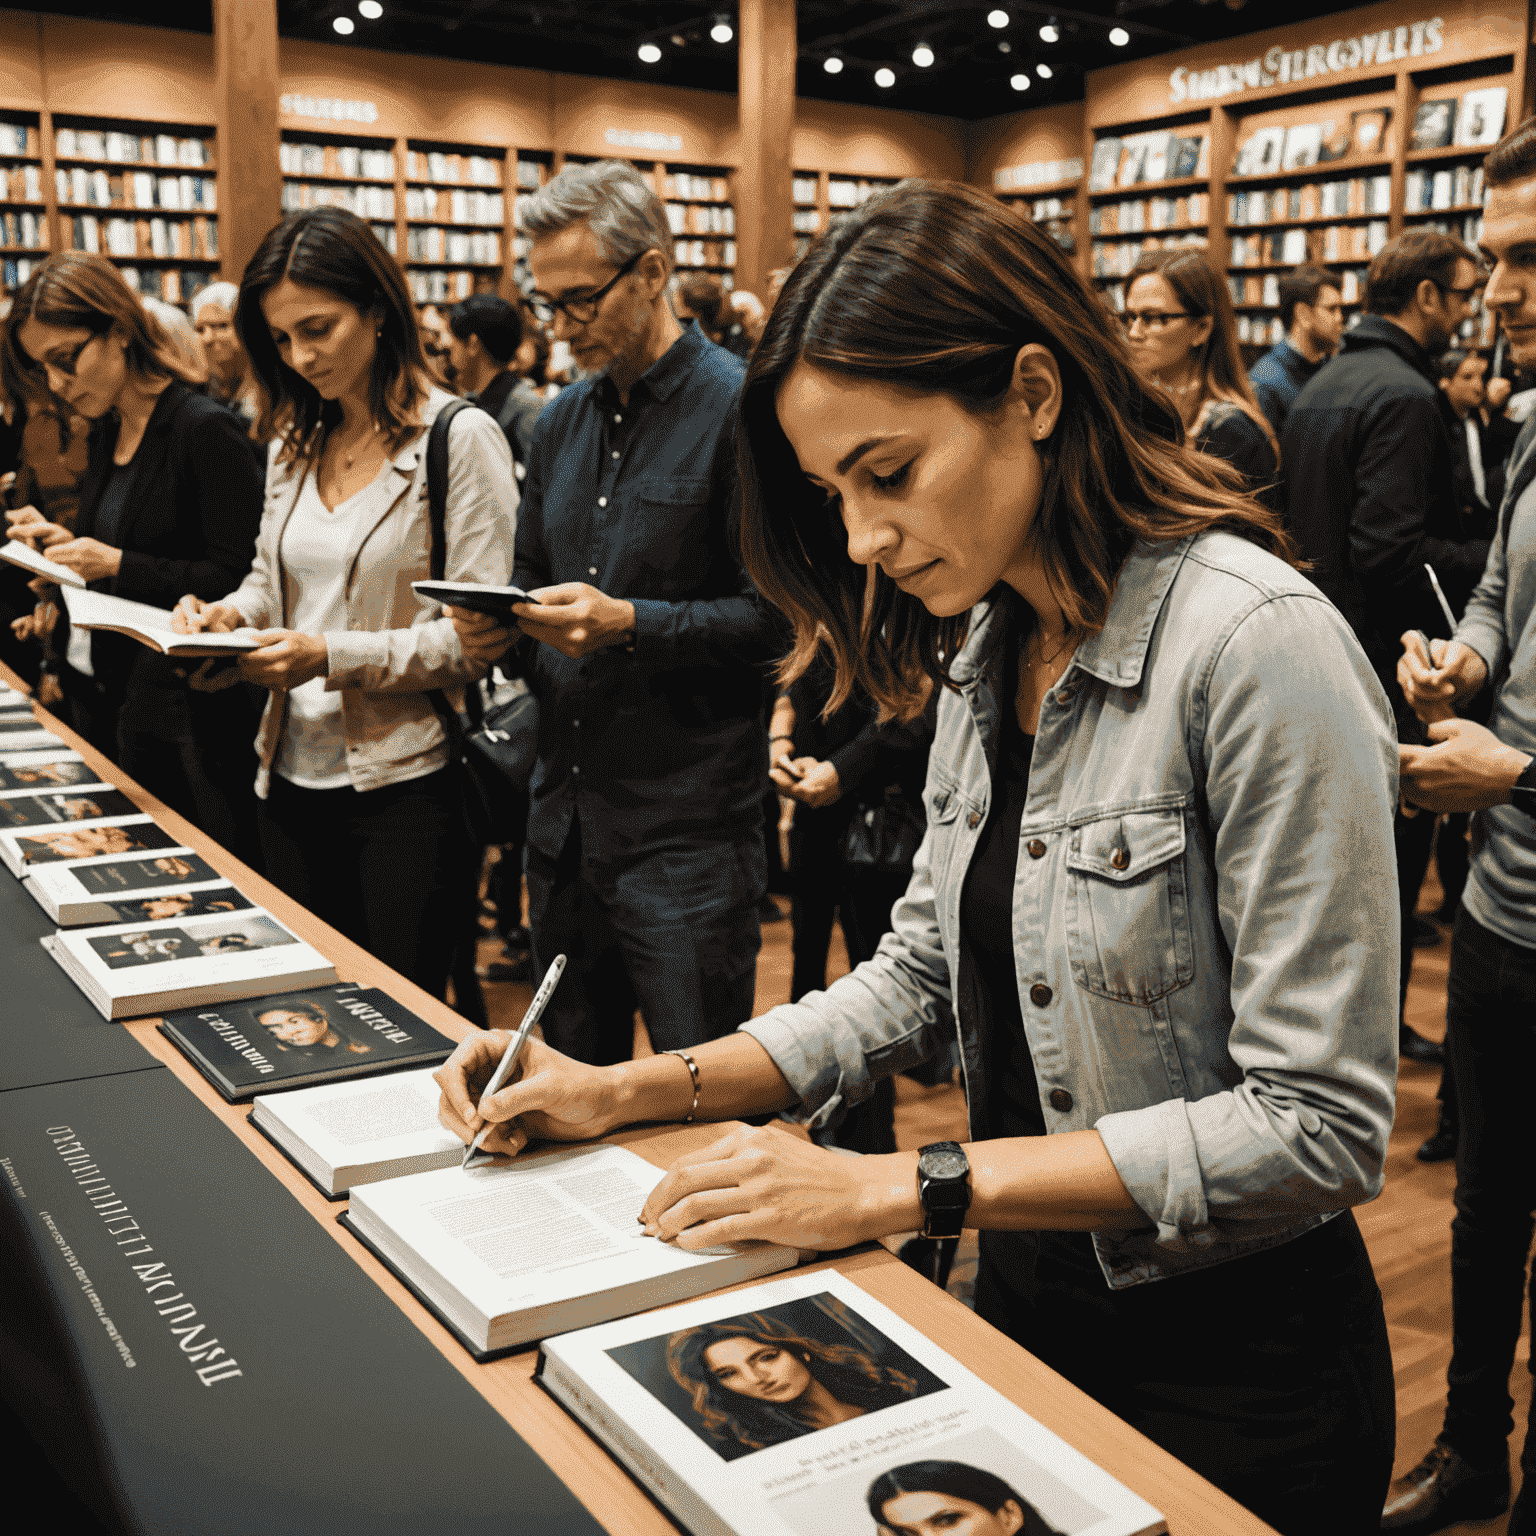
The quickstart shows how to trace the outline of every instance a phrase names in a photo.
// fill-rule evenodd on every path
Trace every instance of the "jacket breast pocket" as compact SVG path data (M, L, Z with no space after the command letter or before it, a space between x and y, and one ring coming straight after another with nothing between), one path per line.
M1193 948L1185 858L1186 834L1182 810L1172 808L1149 811L1127 811L1106 816L1074 829L1068 846L1066 922L1071 969L1075 983L1089 992L1130 1003L1145 1004L1187 985L1193 977Z
M639 518L630 532L639 582L629 596L667 598L692 591L707 577L717 540L711 527L710 482L705 478L659 477L645 482L639 492Z

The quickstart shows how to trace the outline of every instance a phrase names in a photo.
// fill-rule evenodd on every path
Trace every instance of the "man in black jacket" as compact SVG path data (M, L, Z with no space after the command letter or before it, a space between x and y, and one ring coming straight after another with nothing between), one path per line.
M1489 542L1464 520L1453 489L1453 416L1436 378L1435 361L1474 309L1484 280L1474 254L1462 242L1429 229L1403 233L1379 253L1369 268L1365 318L1344 336L1341 354L1306 385L1292 404L1282 441L1288 500L1288 523L1316 583L1350 622L1397 712L1400 739L1422 743L1422 729L1395 685L1401 633L1416 628L1438 638L1450 635L1425 567L1432 565L1454 609L1460 611L1483 572ZM1398 816L1397 847L1403 926L1401 997L1406 999L1414 907L1429 857L1434 818ZM1399 1045L1412 1059L1439 1062L1441 1051L1403 1024Z

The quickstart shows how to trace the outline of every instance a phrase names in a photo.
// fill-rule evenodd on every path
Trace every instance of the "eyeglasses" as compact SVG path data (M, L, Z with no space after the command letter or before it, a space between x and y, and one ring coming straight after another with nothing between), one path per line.
M1486 287L1486 283L1477 283L1464 287L1460 287L1436 285L1444 296L1454 295L1467 300L1470 304L1476 302L1475 296L1481 294Z
M594 319L602 302L622 278L629 274L648 252L649 248L637 253L621 266L610 281L597 291L583 297L571 299L555 299L537 292L526 295L524 302L539 323L546 326L552 324L557 311L562 312L576 325L587 325Z
M1121 312L1119 317L1125 330L1129 333L1139 321L1148 332L1159 331L1172 321L1181 318L1190 318L1190 312L1135 311L1126 310Z

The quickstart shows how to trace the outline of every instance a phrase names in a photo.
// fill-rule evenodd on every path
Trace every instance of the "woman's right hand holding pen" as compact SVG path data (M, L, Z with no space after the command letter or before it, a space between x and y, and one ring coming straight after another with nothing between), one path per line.
M206 602L189 593L180 600L173 611L172 627L175 632L183 634L212 633L230 633L246 624L243 615L231 604Z
M1487 680L1488 670L1483 657L1461 641L1431 640L1426 655L1422 634L1411 630L1401 637L1404 650L1397 667L1397 679L1407 702L1422 719L1429 721L1445 718L1450 705L1477 692Z

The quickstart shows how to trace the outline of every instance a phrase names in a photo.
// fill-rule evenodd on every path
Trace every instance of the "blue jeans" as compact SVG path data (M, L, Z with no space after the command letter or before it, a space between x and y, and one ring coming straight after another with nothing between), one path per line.
M604 865L584 860L578 819L558 860L552 861L528 844L526 872L535 972L540 977L559 952L568 955L568 966L541 1022L546 1041L569 1056L596 1065L628 1060L632 1053L634 1011L639 1007L656 1050L692 1046L730 1033L752 1014L760 936L758 904L766 889L766 863L760 826L739 842L689 847L668 845L618 864Z
M1443 1438L1475 1466L1502 1461L1514 1425L1509 1383L1519 1336L1536 1205L1536 1161L1531 1148L1530 1089L1536 1075L1536 950L1507 940L1476 923L1463 907L1456 918L1449 970L1447 1052L1454 1076L1460 1119L1451 1257L1453 1346ZM1536 1529L1536 1433L1528 1426L1521 1462L1527 1486L1509 1531ZM1536 1308L1536 1277L1532 1277L1532 1304Z

